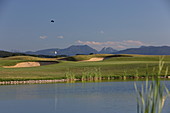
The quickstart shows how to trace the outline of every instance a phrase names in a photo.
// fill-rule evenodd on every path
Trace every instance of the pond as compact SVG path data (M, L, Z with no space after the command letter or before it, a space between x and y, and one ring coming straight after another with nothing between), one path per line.
M47 84L43 84L21 85L8 85L0 86L0 109L1 113L136 113L136 93L134 87L134 81L124 81L122 82L107 82L85 83L67 83ZM168 98L165 103L163 113L170 113L170 99ZM166 85L170 90L170 82L166 81Z

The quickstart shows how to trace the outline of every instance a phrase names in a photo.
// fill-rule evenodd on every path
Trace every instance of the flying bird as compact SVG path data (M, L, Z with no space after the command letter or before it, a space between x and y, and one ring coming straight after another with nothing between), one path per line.
M54 20L51 20L52 23L54 23Z

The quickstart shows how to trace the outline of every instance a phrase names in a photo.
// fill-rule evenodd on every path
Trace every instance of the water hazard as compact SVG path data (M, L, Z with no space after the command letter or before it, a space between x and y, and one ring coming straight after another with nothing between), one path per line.
M73 83L65 84L67 83L49 84L44 84L22 85L12 85L0 86L0 107L1 113L137 113L136 110L136 93L134 87L134 82L101 82L97 83ZM170 108L167 106L170 106L170 99L168 98L165 103L163 113L168 113L170 112ZM170 84L167 80L166 84L169 89L170 89Z

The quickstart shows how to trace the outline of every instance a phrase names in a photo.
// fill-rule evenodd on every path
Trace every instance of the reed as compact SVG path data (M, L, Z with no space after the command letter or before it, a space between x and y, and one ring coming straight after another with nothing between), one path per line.
M65 73L65 77L67 81L72 81L81 80L82 82L89 81L98 81L102 80L102 78L101 69L99 68L84 68L84 69L81 74L81 77L76 76L76 73L71 71L68 69L69 70Z
M166 99L170 94L170 93L166 86L161 82L160 81L160 75L161 75L164 64L163 58L161 58L159 62L159 66L157 74L153 75L151 81L148 80L148 77L146 77L146 81L145 86L143 83L140 88L138 87L137 86L135 82L134 86L137 93L137 113L161 113L164 105L164 103ZM167 76L168 70L168 68L167 67L164 75Z
M138 80L139 78L139 73L137 69L136 71L136 75L135 73L134 78Z
M110 80L116 78L114 77L113 76L108 74L105 78L105 79Z
M66 80L69 82L74 82L76 78L75 75L75 73L71 72L68 68L68 70L65 74Z
M87 78L86 72L82 72L81 81L84 82L88 79Z
M126 80L127 76L127 72L125 71L124 70L124 75L122 77L123 80Z
M85 68L83 72L82 73L81 81L88 81L86 80L91 81L97 81L102 80L102 79L101 69L99 68Z

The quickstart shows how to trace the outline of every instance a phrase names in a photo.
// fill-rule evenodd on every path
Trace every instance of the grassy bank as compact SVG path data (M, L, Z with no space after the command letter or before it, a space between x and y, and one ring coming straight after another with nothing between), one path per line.
M100 76L105 77L131 77L136 76L136 75L140 77L145 76L149 73L155 74L155 70L158 70L158 63L160 56L156 56L138 55L131 55L127 56L127 55L122 56L118 56L108 55L104 54L106 55L91 55L85 56L87 55L82 55L81 54L81 59L77 59L75 63L75 61L59 61L60 63L49 65L37 67L19 68L6 68L0 67L0 79L1 81L8 80L37 80L44 79L42 80L51 79L62 79L66 78L66 74L68 75L69 73L74 74L75 79L76 78L82 78L84 74L89 74L86 72L93 72L93 70L98 69L100 68ZM32 56L32 59L28 58L20 58L22 57L13 58L9 57L11 58L1 58L0 61L0 66L9 65L14 65L19 62L32 61L47 61L52 60L50 61L54 61L57 59L53 59L33 58ZM103 57L107 58L103 61L91 62L79 62L77 61L91 58L93 57ZM170 66L170 56L165 56L164 61L165 61L165 65L161 73L165 73L166 69L166 68ZM80 56L72 56L76 58ZM169 71L167 75L170 75ZM96 73L99 73L97 70ZM83 56L86 58L82 58Z

